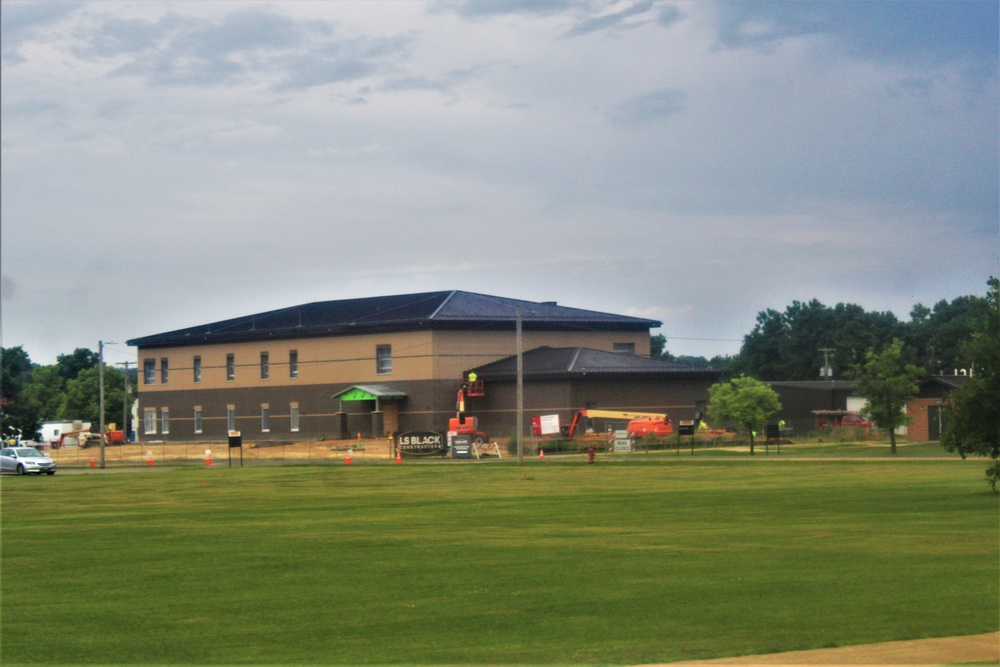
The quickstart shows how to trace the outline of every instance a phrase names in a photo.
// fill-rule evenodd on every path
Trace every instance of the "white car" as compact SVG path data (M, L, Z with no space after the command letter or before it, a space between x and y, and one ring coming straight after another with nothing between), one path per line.
M4 473L12 472L20 475L45 473L49 475L55 474L57 468L56 463L33 447L12 447L0 450L0 469Z

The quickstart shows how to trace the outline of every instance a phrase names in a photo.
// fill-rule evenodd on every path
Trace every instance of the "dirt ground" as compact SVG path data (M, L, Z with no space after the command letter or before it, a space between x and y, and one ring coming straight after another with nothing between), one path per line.
M780 665L914 665L955 665L968 663L991 665L1000 664L1000 632L978 635L891 642L825 649L797 651L765 655L736 657L710 660L670 663L670 667L733 665L759 665L763 666Z
M353 460L388 459L392 456L390 444L387 439L375 439L357 440L352 439L270 444L244 443L241 454L247 462L268 460L316 461L343 460L350 454ZM227 443L172 443L151 442L147 443L109 446L105 446L105 461L109 464L145 464L151 459L154 464L212 459L214 463L227 462L230 454L238 460L240 451L234 448L230 453ZM44 451L47 455L61 465L88 465L92 458L99 464L100 453L99 446L84 448L74 447Z

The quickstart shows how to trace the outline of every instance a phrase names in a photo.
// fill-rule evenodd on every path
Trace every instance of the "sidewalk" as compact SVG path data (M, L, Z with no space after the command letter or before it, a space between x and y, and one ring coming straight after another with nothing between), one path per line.
M952 665L965 663L1000 664L1000 632L978 635L889 642L836 648L786 652L774 654L670 663L670 667L688 666L743 665L916 665Z

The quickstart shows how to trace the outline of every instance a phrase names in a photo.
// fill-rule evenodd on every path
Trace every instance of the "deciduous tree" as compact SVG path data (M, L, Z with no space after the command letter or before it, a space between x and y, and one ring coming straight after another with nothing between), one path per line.
M656 359L660 358L670 360L672 357L666 348L666 337L662 334L655 334L650 337L650 357Z
M27 397L35 406L42 419L55 419L63 417L61 410L65 397L65 381L59 373L59 366L52 365L48 366L36 366L33 370L25 391Z
M932 309L917 303L910 314L911 320L907 326L905 341L914 352L918 365L923 366L930 374L951 374L957 369L969 369L972 362L968 342L975 333L982 330L982 324L990 315L989 298L972 295L959 297L951 301L941 300Z
M956 451L964 458L970 454L990 457L993 461L987 469L987 479L995 492L1000 479L1000 397L1000 280L991 276L986 301L988 306L973 325L973 331L963 348L963 352L973 363L973 375L958 389L953 393L946 409L945 431L942 436L942 444L949 451Z
M0 363L2 367L2 376L0 376L0 432L5 440L9 437L19 437L25 439L33 439L37 437L41 421L36 407L29 399L25 391L31 376L33 366L28 353L20 346L9 348L3 348Z
M755 430L764 425L769 417L781 410L780 400L776 392L767 384L751 377L742 375L736 378L713 385L709 390L710 399L707 410L710 418L714 421L745 428L750 433L750 454L754 455Z
M91 350L84 348L77 348L70 354L58 355L56 364L59 370L60 375L64 381L69 381L77 378L81 371L91 368L95 368L99 361L99 355Z
M829 361L837 374L862 361L867 350L884 346L903 332L903 326L891 312L867 312L858 305L840 303L832 309L814 299L806 303L794 301L782 312L771 309L758 313L756 326L744 339L737 365L741 372L770 381L815 379L819 377L819 370L826 359L820 349L826 348L833 351Z
M65 400L61 411L64 417L92 422L95 429L100 420L98 370L95 366L80 372L76 379L67 382ZM104 372L105 404L104 423L113 423L120 420L124 398L124 378L121 371L111 366L106 366Z
M854 367L851 374L856 379L855 392L867 400L861 412L870 417L880 428L889 429L891 452L894 456L897 452L895 430L900 426L910 423L912 419L905 412L905 405L919 394L918 382L924 374L923 370L905 361L903 341L895 339L881 354L872 349L866 354L865 362Z

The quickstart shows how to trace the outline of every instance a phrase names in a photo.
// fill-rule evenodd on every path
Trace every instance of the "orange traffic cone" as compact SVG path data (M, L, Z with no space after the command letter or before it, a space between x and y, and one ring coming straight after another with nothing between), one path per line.
M402 463L401 454L399 451L397 451L395 460L396 464L400 464Z
M207 450L206 451L206 466L209 467L212 465L211 452Z
M539 458L540 460L544 460L545 459L544 450L541 450L540 448Z
M150 451L148 452L147 453L147 463L148 467L153 465L153 461L152 452Z
M96 459L92 456L89 463L90 467L95 467L96 465L95 460Z
M351 450L349 449L348 448L347 453L345 459L345 465L350 465L351 463Z

